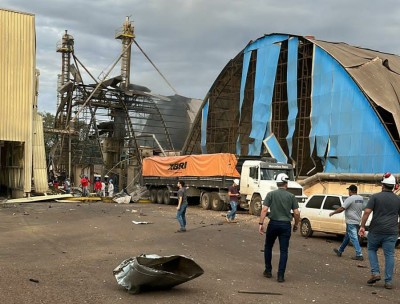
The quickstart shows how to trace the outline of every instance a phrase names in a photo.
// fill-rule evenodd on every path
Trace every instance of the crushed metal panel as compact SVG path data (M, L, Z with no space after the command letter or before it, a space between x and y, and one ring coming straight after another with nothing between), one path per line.
M120 265L113 270L113 273L118 283L130 292L135 294L145 290L166 289L171 288L175 286L194 279L202 275L204 271L198 264L191 259L181 255L167 256L159 256L155 254L147 255L142 254L142 255L132 258L124 260Z

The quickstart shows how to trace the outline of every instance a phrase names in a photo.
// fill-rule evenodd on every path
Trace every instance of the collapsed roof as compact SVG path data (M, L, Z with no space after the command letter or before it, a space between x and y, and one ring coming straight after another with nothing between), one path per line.
M376 173L385 171L400 172L400 102L398 97L400 89L400 56L370 50L339 43L316 40L312 37L306 37L284 34L269 34L249 43L234 59L230 60L215 81L203 103L184 146L184 153L209 153L228 152L243 155L259 155L268 153L282 161L293 163L296 167L298 175L307 175L318 172Z

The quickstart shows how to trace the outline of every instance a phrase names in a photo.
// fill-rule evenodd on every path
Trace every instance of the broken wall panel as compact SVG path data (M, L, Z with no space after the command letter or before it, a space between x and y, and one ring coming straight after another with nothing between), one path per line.
M207 151L230 152L231 145L232 135L236 145L236 155L263 155L262 142L272 132L281 148L295 168L297 177L323 172L373 173L387 171L398 172L400 145L398 115L399 103L396 96L400 91L399 56L350 46L346 44L320 41L313 38L282 34L269 34L249 43L222 71L209 91L213 96L209 101L208 115L216 115L217 110L228 105L239 103L239 129L235 132L236 125L227 128L221 123L210 127L207 123ZM278 59L263 61L265 57L260 49L266 42L275 40L279 42L280 47ZM233 87L228 70L236 62L241 64L241 73L237 88ZM189 134L190 148L200 143L193 135L201 133L199 121L197 121ZM270 102L262 93L269 89L265 82L268 77L273 80L273 94ZM378 99L379 83L383 83L388 92L381 92ZM194 149L188 150L185 144L183 153L193 153ZM239 95L229 95L234 99L226 98L232 90ZM262 73L270 66L273 73ZM379 79L377 86L371 79L375 77ZM325 55L320 52L320 45L326 50ZM227 79L230 84L229 89L225 87ZM236 109L229 108L234 116ZM369 136L369 132L373 132L372 140ZM226 115L221 115L221 119L226 119ZM269 101L271 106L264 107ZM279 40L283 36L288 38Z
M288 133L286 137L288 149L288 156L292 158L293 142L293 135L295 130L296 122L296 118L298 113L297 100L297 76L298 64L297 66L298 58L298 37L290 37L288 44L288 49L287 72L287 94L288 106L289 112L287 120L288 128Z
M380 118L387 129L389 134L400 152L400 79L400 60L399 56L361 48L348 45L344 43L332 43L323 41L315 40L314 43L322 48L339 62L346 70L371 101L371 105L376 109L378 115L380 115L378 106L384 109L390 114L386 119Z
M367 99L345 70L327 53L316 45L314 59L313 87L312 104L312 126L310 137L315 139L318 156L325 160L325 172L350 173L362 173L391 171L396 172L400 171L400 156L373 109L370 107Z
M206 154L207 152L206 142L207 128L208 110L209 104L209 100L207 99L206 103L203 108L201 112L202 112L201 127L201 148L202 154Z
M43 125L43 119L40 115L35 113L34 118L34 123L33 128L34 126L33 145L33 175L34 181L35 191L39 193L45 193L48 189L47 167L46 163L45 150L44 138Z

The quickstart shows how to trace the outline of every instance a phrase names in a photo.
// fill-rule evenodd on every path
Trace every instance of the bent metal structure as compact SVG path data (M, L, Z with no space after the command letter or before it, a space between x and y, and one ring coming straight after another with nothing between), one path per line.
M62 56L61 72L59 76L57 108L54 129L46 131L58 134L58 139L51 152L50 159L56 175L70 177L75 184L79 184L80 176L85 174L94 179L94 174L112 178L118 191L125 188L132 192L134 183L138 182L142 158L156 153L172 155L179 154L188 130L202 101L178 95L176 91L174 96L164 96L153 93L146 87L131 83L131 45L135 43L147 58L135 39L133 22L127 17L122 27L116 31L115 38L122 41L122 52L109 71L99 79L95 78L75 54L75 39L66 31L61 40L57 45L57 50ZM119 62L120 70L116 77L107 77Z
M228 152L240 155L261 155L268 153L279 160L291 163L296 167L296 176L311 176L315 174L352 174L375 175L386 171L400 172L400 56L393 55L340 43L322 41L307 37L285 34L270 34L251 42L233 59L223 69L206 96L183 148L183 154Z

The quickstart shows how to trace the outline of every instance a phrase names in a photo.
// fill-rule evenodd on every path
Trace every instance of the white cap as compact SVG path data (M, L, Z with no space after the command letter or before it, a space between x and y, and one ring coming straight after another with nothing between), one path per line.
M233 182L237 185L239 185L240 182L239 179L234 179Z
M381 182L383 184L392 185L393 187L396 183L396 180L394 176L390 173L385 173Z
M277 183L287 183L289 179L289 177L284 173L279 173L276 177L275 179Z

